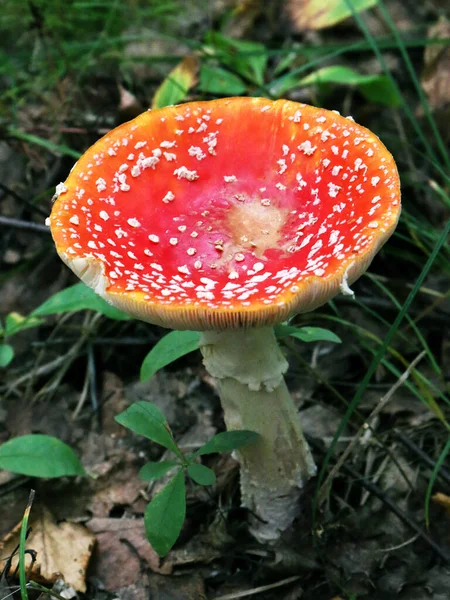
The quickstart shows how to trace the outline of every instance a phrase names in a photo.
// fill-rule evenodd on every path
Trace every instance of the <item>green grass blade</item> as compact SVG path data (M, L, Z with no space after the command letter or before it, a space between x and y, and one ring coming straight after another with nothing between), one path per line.
M27 585L26 575L25 552L26 539L28 526L28 522L32 504L34 499L35 491L31 489L28 501L24 514L21 525L19 547L19 577L21 596L21 600L28 600Z
M354 19L367 40L370 47L376 56L385 74L393 85L397 87L398 91L402 98L402 107L412 126L415 132L429 156L434 162L438 163L436 155L432 147L423 133L415 117L413 112L408 105L403 95L390 71L377 43L377 42L360 16L353 8L351 0L345 0L351 9Z
M402 38L385 5L383 0L378 0L378 6L383 16L385 21L392 33L396 42L401 55L405 63L408 72L421 102L427 119L445 163L446 167L450 169L450 158L446 147L440 134L439 130L433 117L425 94L419 80L418 79Z
M26 133L16 129L12 128L8 130L8 134L12 137L37 145L47 150L53 154L62 155L66 155L76 159L80 158L82 154L62 144L56 144L50 141L34 135Z

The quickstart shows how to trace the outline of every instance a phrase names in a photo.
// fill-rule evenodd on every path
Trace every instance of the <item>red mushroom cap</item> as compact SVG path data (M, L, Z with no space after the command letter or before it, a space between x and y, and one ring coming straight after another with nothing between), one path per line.
M65 183L59 185L49 224L60 256L77 275L113 305L142 320L172 328L200 330L270 325L320 306L359 277L394 230L400 213L400 190L397 170L392 156L373 133L336 113L284 100L272 101L261 98L236 98L186 104L147 112L110 132L91 147L77 163Z

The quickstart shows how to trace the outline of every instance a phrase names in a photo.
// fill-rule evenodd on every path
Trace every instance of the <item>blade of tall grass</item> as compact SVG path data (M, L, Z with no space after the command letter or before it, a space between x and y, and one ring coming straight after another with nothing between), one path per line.
M378 6L382 14L385 21L392 33L396 42L418 96L420 100L431 129L435 138L436 143L440 151L446 167L450 169L450 158L448 152L430 109L426 96L418 79L402 38L385 5L384 0L378 0Z
M416 389L412 385L408 380L405 385L414 396L426 406L434 405L434 399L431 392L441 399L445 403L450 406L450 400L433 382L423 375L420 371L414 370L412 377L420 389L421 393ZM376 356L378 351L371 345L366 342L366 338L376 343L379 349L383 344L383 340L368 330L339 316L335 317L330 315L316 313L314 318L321 318L337 322L349 328L354 330L362 335L361 343L367 351ZM405 357L392 346L388 345L385 350L407 368L408 362ZM379 362L398 378L400 371L388 359L384 358ZM367 312L371 314L381 322L385 322L380 316L362 303L358 304Z
M429 156L435 163L439 162L435 153L431 145L428 141L419 124L413 112L406 101L395 79L390 71L377 43L376 40L361 17L354 8L351 0L345 0L351 11L354 19L367 40L385 74L391 82L397 89L402 99L402 107L415 132Z
M426 354L435 373L442 377L442 372L424 337L412 318L407 313L405 317L421 344ZM384 284L369 273L366 273L367 277L371 280L373 284L377 286L391 301L399 311L401 308L401 304ZM402 334L402 333L399 329L399 333Z
M13 128L8 129L8 134L12 137L34 144L44 148L50 152L54 154L60 154L69 156L76 159L80 158L81 155L82 154L74 150L63 144L56 144L50 141L34 135L23 132Z

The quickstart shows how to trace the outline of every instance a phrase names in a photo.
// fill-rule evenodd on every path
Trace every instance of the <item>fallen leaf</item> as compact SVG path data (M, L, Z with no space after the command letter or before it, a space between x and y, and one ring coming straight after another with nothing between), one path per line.
M437 504L441 506L446 509L446 511L450 513L450 497L442 493L437 492L439 493L434 494L431 499Z
M234 539L228 533L226 529L226 522L221 513L217 512L215 519L208 527L205 531L194 536L186 543L170 552L170 560L172 565L178 567L193 564L208 564L221 557L225 556L229 549L233 547Z
M203 580L199 572L187 574L174 577L170 577L154 576L150 578L150 598L153 600L206 600L206 594Z
M424 56L424 69L422 75L422 85L432 109L439 108L450 102L450 46L444 42L440 44L431 44L426 46ZM439 38L450 38L450 21L442 17L439 21L428 30L428 39Z
M47 508L34 506L32 510L30 522L31 532L27 540L26 548L36 551L36 560L28 574L29 578L49 585L53 584L59 579L63 579L65 583L80 592L86 592L86 571L92 552L95 540L95 536L82 525L69 522L58 523ZM0 551L2 556L10 556L19 544L20 523L0 542ZM18 559L17 556L12 560L11 573L17 568ZM32 560L27 556L27 567Z
M102 433L112 436L116 438L121 438L125 437L127 433L125 428L118 424L115 419L116 415L124 411L128 407L128 402L125 396L125 391L122 380L116 374L106 371L103 377L102 402Z
M186 97L187 93L197 82L198 60L195 56L187 56L172 70L155 92L152 103L152 109L162 108L166 106L178 104Z
M142 578L141 565L149 567L153 572L168 575L172 570L171 560L163 562L151 547L146 537L143 519L129 519L95 518L88 521L87 526L90 531L95 534L97 541L96 549L89 572L101 580L107 590L116 591L121 588L138 584Z
M119 121L124 122L133 119L144 111L144 109L139 101L136 96L124 88L123 86L119 85L119 105L118 109L119 117Z
M114 507L132 507L135 512L144 508L145 504L141 496L141 491L145 486L138 476L139 468L135 463L135 457L130 453L125 453L122 455L114 456L98 465L93 470L97 476L97 478L92 485L94 491L87 504L87 507L95 517L104 517L109 516Z
M287 5L289 13L296 28L300 30L317 30L332 26L352 16L352 12L347 1L348 0L329 0L325 2L322 0L290 0ZM358 13L371 7L377 4L377 0L352 0L354 11Z

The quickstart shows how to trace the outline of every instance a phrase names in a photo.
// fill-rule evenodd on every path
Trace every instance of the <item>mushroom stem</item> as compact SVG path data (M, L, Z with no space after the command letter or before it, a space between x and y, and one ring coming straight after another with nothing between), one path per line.
M261 437L258 442L237 452L241 468L241 482L242 504L252 512L250 531L261 542L273 542L291 525L299 510L300 491L306 481L315 474L316 470L308 445L302 433L299 416L283 377L288 365L278 345L273 328L268 327L239 331L215 332L202 332L200 346L206 369L216 379L228 430L247 429L259 433Z

